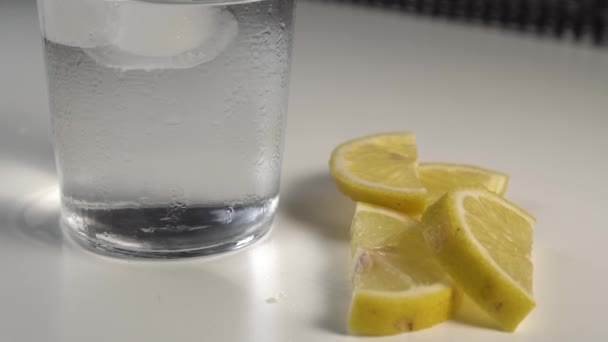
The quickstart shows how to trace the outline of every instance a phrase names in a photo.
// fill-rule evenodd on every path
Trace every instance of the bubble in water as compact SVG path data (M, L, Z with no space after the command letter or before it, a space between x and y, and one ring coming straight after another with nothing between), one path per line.
M231 223L233 221L235 212L235 208L232 206L228 206L226 209L224 219L224 223L227 224Z

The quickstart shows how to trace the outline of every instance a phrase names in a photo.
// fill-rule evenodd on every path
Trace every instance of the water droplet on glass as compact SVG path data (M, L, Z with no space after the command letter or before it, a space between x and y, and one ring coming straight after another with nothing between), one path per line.
M181 124L181 118L176 116L171 116L173 117L169 117L165 120L165 124L169 126L177 126Z

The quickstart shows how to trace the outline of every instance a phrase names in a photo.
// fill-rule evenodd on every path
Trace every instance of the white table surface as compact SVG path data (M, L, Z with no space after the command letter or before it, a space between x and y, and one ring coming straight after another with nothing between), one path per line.
M531 211L538 219L535 235L535 294L538 305L514 335L451 321L420 332L368 340L373 341L607 341L608 289L608 157L608 51L514 34L383 11L315 2L301 2L297 10L296 40L280 209L271 234L253 247L228 255L169 262L129 261L93 255L63 238L57 223L57 184L50 141L43 63L35 9L32 1L0 0L0 341L93 341L361 341L369 339L348 336L344 330L349 300L347 235L353 204L337 193L328 177L327 160L332 147L344 139L373 132L401 129L416 131L422 160L468 162L502 170L512 175L507 197Z

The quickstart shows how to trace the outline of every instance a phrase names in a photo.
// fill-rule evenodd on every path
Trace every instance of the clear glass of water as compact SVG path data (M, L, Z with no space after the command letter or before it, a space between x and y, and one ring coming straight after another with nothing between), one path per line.
M62 196L62 224L78 240L101 251L141 257L177 257L209 254L231 250L247 245L264 235L269 229L277 207L286 111L292 31L293 0L38 0L45 52L55 152Z

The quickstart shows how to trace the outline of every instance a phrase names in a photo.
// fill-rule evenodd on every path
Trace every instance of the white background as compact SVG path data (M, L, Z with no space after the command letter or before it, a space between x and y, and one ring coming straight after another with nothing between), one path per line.
M57 190L50 137L42 53L35 8L32 1L0 0L0 341L356 341L368 339L347 336L344 329L349 299L347 234L353 205L335 191L327 173L327 160L332 147L343 140L364 134L390 130L410 130L417 133L421 160L465 162L502 170L512 177L507 197L536 215L534 288L537 306L514 335L450 321L425 331L371 340L378 341L605 341L608 337L605 320L608 315L608 227L607 223L608 127L608 51L507 32L346 5L301 1L297 10L295 51L280 209L271 234L255 246L230 255L169 262L127 261L94 255L67 241L57 226Z

